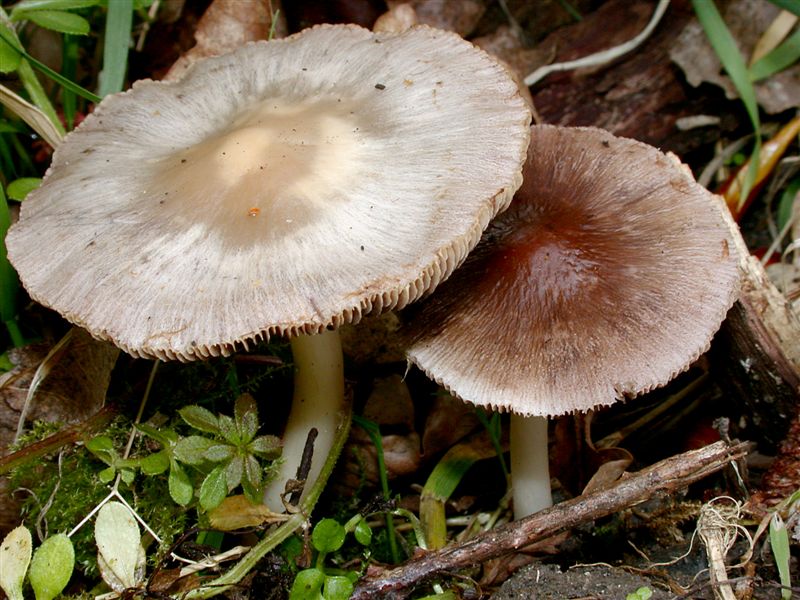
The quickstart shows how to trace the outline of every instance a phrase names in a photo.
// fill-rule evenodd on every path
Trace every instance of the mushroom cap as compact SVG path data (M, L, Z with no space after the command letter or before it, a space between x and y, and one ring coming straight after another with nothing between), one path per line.
M316 27L281 40L251 43L229 54L197 63L180 82L137 81L130 91L107 98L57 150L42 185L24 202L19 223L7 235L9 256L31 296L102 339L110 340L132 355L185 360L227 353L273 334L311 333L358 320L362 313L405 306L449 275L479 240L492 217L507 206L519 185L529 137L530 115L510 75L488 55L456 35L421 26L398 34L379 34L351 25Z
M466 401L526 415L553 416L603 405L662 386L704 352L735 299L739 278L737 250L731 235L732 222L722 201L695 182L688 170L675 158L637 141L621 139L599 129L534 126L522 185L509 209L490 225L478 246L453 276L413 310L408 357L430 377Z

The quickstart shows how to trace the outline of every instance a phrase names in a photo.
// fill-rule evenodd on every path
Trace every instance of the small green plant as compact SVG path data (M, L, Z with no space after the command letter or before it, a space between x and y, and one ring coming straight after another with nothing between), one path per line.
M356 541L365 547L371 543L372 531L361 515L356 515L344 525L331 518L325 518L319 521L312 531L311 541L316 554L315 566L298 572L290 593L290 600L346 600L352 594L358 574L354 571L345 571L327 568L324 562L329 555L340 550L344 544L348 533L352 533Z
M191 481L179 463L193 467L204 476L198 490L199 504L204 510L209 511L218 506L230 492L241 485L244 495L254 504L261 503L263 469L258 459L276 459L280 451L280 440L274 436L257 436L259 425L257 406L251 395L243 394L236 400L233 417L225 415L215 415L205 408L195 405L188 406L179 410L179 415L189 426L206 434L181 437L172 429L157 430L146 425L137 426L143 433L162 444L162 450L140 461L140 467L148 474L159 474L169 469L169 493L177 504L187 505L193 496Z
M626 596L626 600L649 600L653 594L652 590L648 587L639 587L635 592L631 593Z

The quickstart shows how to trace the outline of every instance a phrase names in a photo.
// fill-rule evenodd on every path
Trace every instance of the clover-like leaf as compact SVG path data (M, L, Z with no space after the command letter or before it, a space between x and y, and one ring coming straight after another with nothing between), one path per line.
M352 594L354 589L353 583L345 576L338 575L336 576L326 576L323 588L323 598L326 600L348 600Z
M357 523L353 531L354 536L357 542L363 546L367 546L371 543L372 537L372 531L365 519L361 518Z
M206 409L196 405L191 405L183 408L178 411L183 420L189 425L194 428L207 433L220 434L219 421L218 417Z
M344 543L346 533L344 527L336 520L329 518L324 518L319 521L312 531L312 542L315 549L321 553L329 553L338 550Z
M321 590L325 580L325 574L319 569L312 568L310 569L305 569L297 573L290 592L289 600L319 600Z

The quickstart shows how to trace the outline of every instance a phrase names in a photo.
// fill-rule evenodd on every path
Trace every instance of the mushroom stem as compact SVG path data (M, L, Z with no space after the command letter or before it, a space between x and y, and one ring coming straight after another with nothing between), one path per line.
M346 410L344 390L343 361L339 331L325 331L319 334L295 336L291 341L295 370L293 403L283 436L283 448L282 461L275 479L264 490L264 503L270 508L279 512L283 509L282 495L287 481L294 478L304 450L309 431L315 427L318 432L314 445L311 466L305 481L316 481L323 464L331 451L335 433Z
M512 474L514 517L518 519L552 506L552 501L549 470L548 439L548 421L546 417L531 416L527 417L511 413L510 442Z

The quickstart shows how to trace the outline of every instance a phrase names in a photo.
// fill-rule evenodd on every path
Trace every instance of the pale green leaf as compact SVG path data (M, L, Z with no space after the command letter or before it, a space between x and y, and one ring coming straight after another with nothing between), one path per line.
M139 526L130 510L121 503L112 501L105 504L98 513L95 525L95 537L99 553L111 573L126 588L137 586L137 570L141 546ZM105 572L103 579L114 587Z
M22 588L25 575L31 560L32 540L29 530L23 526L18 526L6 535L0 547L0 586L10 600L23 600Z
M163 450L142 458L140 462L140 467L143 473L147 475L157 475L165 472L170 467L169 453L165 450Z
M114 0L108 3L103 52L103 66L99 78L100 82L98 94L101 97L121 91L124 84L130 43L133 14L133 0Z
M219 463L230 460L233 456L233 448L229 445L216 443L209 446L202 454L203 458L211 462Z
M776 511L770 520L769 531L770 543L778 572L780 581L783 588L781 592L782 596L782 600L791 600L792 596L791 585L790 562L790 545L788 533L784 521Z
M323 598L326 600L348 600L353 592L354 588L353 584L347 577L338 575L339 576L326 576L323 589Z
M37 600L51 600L60 594L69 582L74 568L75 556L72 541L63 533L48 537L37 550L33 556L30 568L29 579Z

